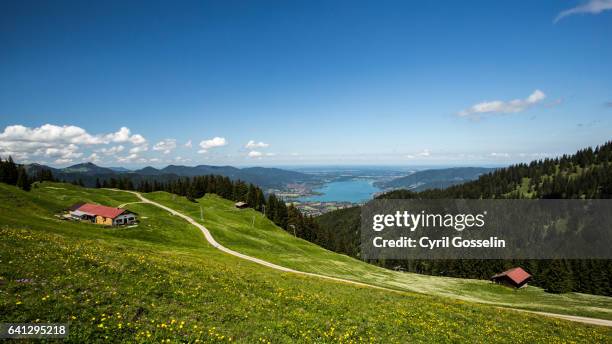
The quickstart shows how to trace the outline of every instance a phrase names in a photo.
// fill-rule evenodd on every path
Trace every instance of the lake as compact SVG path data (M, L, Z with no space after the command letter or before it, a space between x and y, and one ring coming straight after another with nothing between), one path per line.
M323 193L320 195L314 195L306 197L302 197L297 200L307 202L329 202L333 201L340 202L342 201L347 202L359 203L370 200L376 192L381 190L373 185L374 180L362 179L353 179L349 180L330 182L321 187L312 191Z

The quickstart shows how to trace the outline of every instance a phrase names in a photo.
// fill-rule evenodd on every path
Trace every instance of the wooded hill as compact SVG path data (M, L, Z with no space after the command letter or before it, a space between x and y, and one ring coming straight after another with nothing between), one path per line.
M462 199L489 199L502 198L507 199L530 198L571 199L595 199L612 197L612 141L597 147L579 150L575 154L514 165L483 175L476 180L444 189L436 189L417 192L405 190L398 190L383 194L379 198L396 199ZM541 286L551 292L561 292L574 291L612 296L612 261L606 260L436 260L429 261L413 260L411 261L384 261L371 262L390 268L401 268L411 271L425 274L487 279L494 274L512 266L522 266L534 276L533 284ZM360 222L360 207L329 212L315 219L319 226L318 240L316 243L331 250L359 258Z
M384 190L401 189L408 189L414 191L420 191L428 189L443 189L451 186L460 184L477 179L482 175L494 171L494 168L474 167L456 167L450 168L429 169L415 172L406 176L386 181L380 181L373 184Z

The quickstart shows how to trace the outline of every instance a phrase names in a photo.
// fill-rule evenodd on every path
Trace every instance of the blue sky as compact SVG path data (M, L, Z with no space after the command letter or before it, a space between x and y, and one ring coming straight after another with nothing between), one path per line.
M107 166L133 166L179 164L286 165L331 164L453 165L506 164L565 153L612 139L612 111L612 0L590 1L471 1L467 2L349 1L302 1L128 2L4 1L0 10L0 156L13 155L19 161L48 163L59 167L89 160Z

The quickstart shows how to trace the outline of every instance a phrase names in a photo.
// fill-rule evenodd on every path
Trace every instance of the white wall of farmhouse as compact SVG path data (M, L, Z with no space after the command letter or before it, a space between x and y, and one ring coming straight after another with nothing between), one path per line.
M119 225L128 223L133 223L136 219L136 215L132 213L126 213L118 216L113 220L113 225Z

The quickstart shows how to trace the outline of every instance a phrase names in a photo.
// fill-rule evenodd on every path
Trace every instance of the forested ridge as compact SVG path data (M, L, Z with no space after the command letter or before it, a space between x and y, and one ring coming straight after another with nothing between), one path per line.
M397 190L383 194L378 198L395 199L486 199L499 198L506 199L529 198L572 199L612 199L612 141L597 147L578 150L575 154L518 164L483 175L474 181L444 189L437 189L414 192L406 190ZM494 274L514 266L522 266L535 277L531 283L542 287L551 292L562 292L575 291L595 294L612 295L612 260L412 260L410 261L376 261L372 262L386 267L427 274L471 278L488 279ZM319 225L320 237L327 239L317 243L331 250L359 258L360 224L360 208L356 207L327 213L316 218Z

